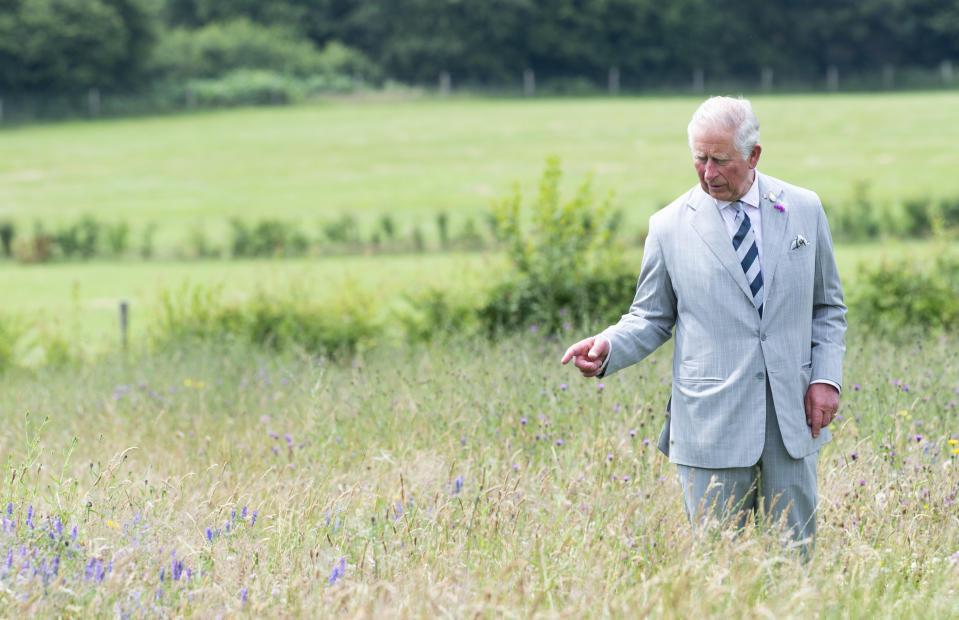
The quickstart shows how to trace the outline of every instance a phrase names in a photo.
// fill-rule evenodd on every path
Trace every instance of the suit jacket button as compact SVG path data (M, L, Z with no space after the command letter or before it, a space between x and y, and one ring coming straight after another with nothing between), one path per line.
M756 377L756 379L760 380L764 378L764 373L762 372L758 372L755 377Z
M767 338L766 334L762 334L760 339L761 339L762 342L764 342L768 339Z

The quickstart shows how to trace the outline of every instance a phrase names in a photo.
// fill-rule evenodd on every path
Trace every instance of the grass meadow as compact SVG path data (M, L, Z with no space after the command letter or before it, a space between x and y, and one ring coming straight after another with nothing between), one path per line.
M668 345L642 364L598 383L557 364L566 340L525 334L491 343L453 339L420 349L378 350L348 361L201 344L170 349L134 361L106 360L89 367L44 371L7 383L0 393L0 449L6 462L0 487L0 607L10 616L231 617L822 617L849 618L953 617L959 581L959 445L959 382L954 337L925 335L894 346L859 332L850 337L842 409L833 440L821 453L819 533L814 558L806 565L778 541L774 527L751 524L741 535L694 533L685 519L674 470L654 448L670 379Z
M0 131L0 218L11 218L28 228L36 218L48 223L74 220L88 213L106 221L125 220L136 230L156 222L158 249L180 243L199 227L216 239L226 235L228 217L296 219L312 231L321 219L349 213L370 227L382 214L390 214L403 229L416 224L431 232L436 212L447 211L454 222L486 214L491 199L503 195L515 180L533 189L548 154L561 157L570 188L592 170L599 192L615 191L629 227L642 228L650 214L695 182L684 129L700 97L524 100L439 99L329 103L306 106L233 110L155 118L65 123ZM953 154L959 135L953 112L959 105L959 92L793 96L754 96L753 101L762 125L762 171L817 190L828 207L863 199L864 183L872 200L891 203L914 198L951 198L959 194Z
M742 534L693 532L684 516L676 473L655 447L670 381L670 344L642 363L599 383L557 363L566 345L603 325L576 326L552 338L532 330L491 339L457 333L455 324L417 346L388 338L350 354L278 351L230 341L148 340L163 294L187 296L191 286L216 291L217 300L242 302L260 294L369 309L384 324L409 295L437 288L461 300L479 298L506 262L501 252L437 252L281 260L122 260L24 265L0 260L4 292L0 331L25 324L0 384L0 617L34 617L742 617L851 618L956 617L959 577L959 367L954 333L898 333L890 340L857 323L853 307L840 419L820 459L819 538L808 565L780 542L773 524L751 524ZM570 190L591 170L599 193L614 189L629 231L639 232L649 214L693 183L684 127L699 99L675 98L517 101L439 100L346 102L14 128L0 131L0 220L66 222L87 214L140 227L159 223L157 244L172 248L198 226L224 236L229 218L286 218L315 228L321 219L348 213L368 224L387 212L403 227L430 225L441 210L455 222L484 216L517 179L530 197L548 154L560 155ZM886 204L959 195L952 154L959 132L952 118L959 92L882 95L761 96L753 99L763 126L763 171L818 190L827 206L870 198ZM940 251L933 241L888 241L835 248L847 292L857 284L857 266L905 257L925 260ZM117 303L131 302L131 349L118 348ZM46 365L45 347L70 347L61 365ZM638 268L642 248L629 249Z

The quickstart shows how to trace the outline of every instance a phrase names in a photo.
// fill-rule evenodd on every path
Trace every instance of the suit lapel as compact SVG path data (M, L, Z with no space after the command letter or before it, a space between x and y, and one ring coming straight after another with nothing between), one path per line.
M701 238L739 286L745 295L751 300L752 296L744 273L718 210L710 197L704 193L694 191L687 204L691 214L691 225Z
M784 196L782 188L770 181L767 176L759 175L760 204L762 223L763 245L763 255L762 268L765 297L768 299L776 269L785 251L784 239L789 217L788 196ZM785 208L781 211L774 207L777 203Z

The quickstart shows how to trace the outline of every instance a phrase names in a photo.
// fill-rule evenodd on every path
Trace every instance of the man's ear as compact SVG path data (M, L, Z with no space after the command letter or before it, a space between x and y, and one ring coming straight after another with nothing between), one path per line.
M751 169L755 169L758 164L762 150L762 145L756 144L753 148L747 161L748 167Z

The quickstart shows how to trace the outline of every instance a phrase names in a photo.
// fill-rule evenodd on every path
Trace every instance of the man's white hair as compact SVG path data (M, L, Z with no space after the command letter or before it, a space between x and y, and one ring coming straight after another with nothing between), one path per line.
M689 143L692 151L694 138L702 129L721 128L734 132L734 147L742 155L744 159L748 158L753 149L759 142L759 122L753 111L750 103L747 99L716 96L708 99L702 103L693 115L687 129Z

